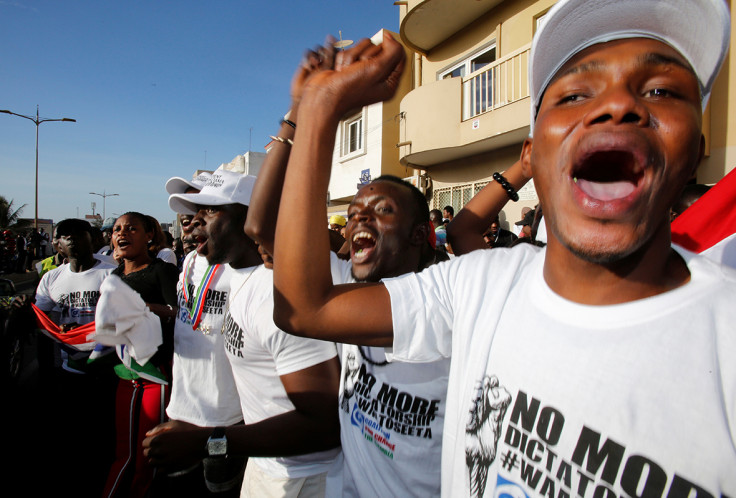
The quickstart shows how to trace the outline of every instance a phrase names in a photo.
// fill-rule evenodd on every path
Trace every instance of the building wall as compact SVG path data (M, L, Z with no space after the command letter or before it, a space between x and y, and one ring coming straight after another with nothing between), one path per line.
M704 133L706 137L706 156L698 167L697 178L698 183L713 184L736 167L736 123L734 119L736 115L736 52L734 48L734 41L736 37L735 25L732 18L731 29L731 49L718 77L715 82L708 108L704 117ZM728 0L729 7L732 11L732 0Z
M402 108L407 110L402 128L402 139L413 143L402 148L402 160L409 166L423 168L432 179L433 191L450 187L475 186L489 180L493 172L506 170L518 157L523 139L523 130L529 123L528 98L464 121L460 117L462 110L461 78L437 81L438 73L446 70L495 41L497 58L502 58L530 43L535 29L537 17L547 12L556 0L506 0L422 56L415 55L412 69L415 87L402 101ZM736 52L731 50L713 89L710 104L703 118L703 132L706 139L706 155L697 172L697 181L701 183L715 183L736 166L736 127L732 122L736 112L736 102L732 97L736 91ZM507 218L517 220L523 206L536 203L536 196L531 186L529 200L507 205ZM437 197L432 194L432 207L439 207ZM432 159L419 166L420 161L431 155ZM409 10L422 2L409 2ZM733 42L735 35L733 22L730 29ZM444 155L453 159L436 161ZM478 151L486 141L485 151ZM402 15L406 15L406 8L401 8ZM734 0L727 0L730 8Z
M342 212L355 194L363 171L369 169L371 178L375 178L383 174L390 174L404 178L411 175L414 170L399 164L399 150L396 146L399 140L400 116L399 118L401 98L412 88L411 71L405 71L396 94L391 100L362 108L363 118L363 150L361 154L344 157L341 154L344 121L340 123L336 136L331 177L329 186L330 200L337 212ZM386 30L381 30L371 39L376 43L381 42ZM348 114L347 119L362 111L357 110ZM407 49L406 54L409 60L412 55ZM400 40L398 34L392 33L395 39Z

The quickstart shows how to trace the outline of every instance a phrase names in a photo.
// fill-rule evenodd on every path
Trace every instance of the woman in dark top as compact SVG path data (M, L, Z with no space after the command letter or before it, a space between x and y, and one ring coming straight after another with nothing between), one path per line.
M165 407L169 395L168 384L173 348L173 326L177 311L176 287L179 273L176 266L158 259L149 250L149 241L153 238L154 230L148 217L140 213L128 212L117 219L113 228L112 241L116 256L122 259L122 264L112 272L139 294L150 310L160 318L163 338L163 343L156 354L142 367L133 360L130 368L121 363L115 366L115 370L120 378L116 401L116 418L117 436L116 457L107 480L104 496L109 497L119 496L144 497L153 479L153 469L143 457L141 443L147 431L164 421Z

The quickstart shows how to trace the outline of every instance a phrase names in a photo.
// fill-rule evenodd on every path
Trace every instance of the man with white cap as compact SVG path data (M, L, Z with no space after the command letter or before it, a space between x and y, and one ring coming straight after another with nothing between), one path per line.
M149 459L155 465L165 466L207 456L210 465L236 455L249 457L241 496L323 496L326 473L339 452L339 424L337 420L337 400L339 381L339 365L334 344L289 336L273 324L272 272L264 267L256 245L243 231L255 177L218 169L198 194L175 194L170 197L170 206L178 212L195 213L192 223L195 238L203 240L197 252L205 255L209 264L228 267L233 274L222 326L209 332L223 337L227 359L233 370L245 425L178 432L152 430L147 441ZM209 464L205 461L205 474Z
M226 303L233 271L226 265L211 266L207 261L207 248L204 237L199 237L198 250L190 252L184 261L177 288L179 304L179 312L176 320L174 334L174 351L171 398L166 411L170 421L158 426L163 429L175 429L234 425L242 421L242 414L232 371L225 355L224 338L220 331L224 322ZM172 196L179 194L197 195L211 177L210 172L201 172L190 181L176 176L167 181L166 190ZM173 490L181 487L200 494L207 493L201 467L197 466L188 473L179 473L167 483ZM186 214L170 196L170 206L182 220L188 219L186 231L188 237L192 237L189 223L194 215ZM240 471L233 471L235 481L239 480Z
M336 125L347 110L392 97L404 64L403 49L388 36L379 48L363 42L337 56L338 71L318 74L306 84L300 110L311 117L297 129L280 208L274 252L275 315L284 330L319 339L392 347L390 359L418 363L452 355L442 458L442 495L447 496L733 496L736 492L736 364L728 360L736 349L735 273L702 257L678 254L670 244L669 208L703 156L702 112L729 45L730 16L724 0L563 0L551 9L534 40L530 57L532 137L525 141L520 161L526 177L533 176L546 219L549 245L475 252L418 273L367 285L332 286L325 249L311 244L295 255L284 241L306 239L303 228L324 206ZM495 182L512 197L514 181Z

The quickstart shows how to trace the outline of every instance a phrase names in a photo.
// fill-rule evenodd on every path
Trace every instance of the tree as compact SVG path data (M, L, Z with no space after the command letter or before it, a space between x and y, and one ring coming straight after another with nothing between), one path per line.
M26 206L26 203L16 209L14 209L13 200L8 201L4 196L0 196L0 228L11 228L18 224L18 220L21 212Z

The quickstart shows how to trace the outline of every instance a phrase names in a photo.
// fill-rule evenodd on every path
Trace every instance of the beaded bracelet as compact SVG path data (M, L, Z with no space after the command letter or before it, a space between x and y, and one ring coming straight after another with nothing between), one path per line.
M285 138L278 136L270 136L271 139L275 141L280 141L278 142L284 143L288 145L293 145L293 140L286 138Z
M281 120L282 125L284 123L290 126L294 129L296 129L296 123L293 122L288 119L285 118Z
M519 198L518 194L514 188L507 180L504 176L497 172L493 172L492 178L499 183L506 192L510 200L517 202Z

